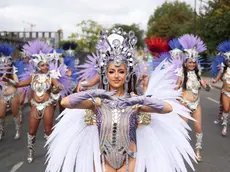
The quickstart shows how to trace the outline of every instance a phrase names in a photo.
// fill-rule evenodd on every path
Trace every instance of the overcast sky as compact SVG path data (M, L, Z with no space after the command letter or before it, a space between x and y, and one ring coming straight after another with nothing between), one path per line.
M32 29L35 31L56 31L60 28L62 28L64 32L64 38L68 37L72 32L76 32L76 24L81 22L83 20L91 19L106 27L110 27L112 24L116 23L129 24L136 23L140 25L142 29L146 30L148 20L150 15L153 14L154 10L166 0L0 0L0 30L13 31L21 31L25 28L26 32L30 30L30 26L22 22L25 21L37 25ZM194 6L194 0L182 0L193 6Z

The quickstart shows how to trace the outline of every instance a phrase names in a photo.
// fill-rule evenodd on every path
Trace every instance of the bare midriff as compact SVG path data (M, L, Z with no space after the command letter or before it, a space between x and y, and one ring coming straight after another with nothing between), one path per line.
M2 90L2 95L4 96L8 96L13 94L16 93L17 90L18 89L13 86L6 86L8 87Z
M229 83L228 85L226 81L223 81L223 89L228 92L230 92L230 85Z
M189 102L194 102L199 98L198 94L194 94L192 91L188 90L183 90L182 97L186 100L191 101Z
M42 96L37 96L35 92L32 90L32 99L38 103L43 103L49 100L50 96L50 93L49 92L45 92Z

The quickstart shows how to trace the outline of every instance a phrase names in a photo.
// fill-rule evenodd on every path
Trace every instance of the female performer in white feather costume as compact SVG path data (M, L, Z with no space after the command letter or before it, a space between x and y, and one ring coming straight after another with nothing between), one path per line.
M200 53L206 50L206 47L203 41L197 36L193 35L186 34L179 38L179 43L183 46L184 52L184 64L179 73L178 72L179 76L176 89L182 88L183 89L183 93L181 98L180 99L182 104L183 104L190 109L192 117L197 121L194 122L194 126L196 134L196 142L195 147L196 153L196 157L199 162L202 160L200 152L202 148L202 140L203 136L202 129L202 116L201 112L200 99L199 90L200 90L202 86L207 92L211 89L210 85L206 83L206 81L201 78L201 74L199 66L198 57L199 59L199 53Z
M187 132L188 126L180 117L178 114L191 119L188 110L176 101L181 93L174 90L175 80L172 71L173 66L163 70L160 64L151 75L148 87L144 95L138 97L135 93L135 87L137 63L134 49L137 39L132 31L127 34L120 29L113 29L112 33L102 31L100 34L100 40L97 47L96 64L94 65L98 71L101 77L100 81L104 88L79 92L66 97L61 101L62 105L66 108L60 116L62 119L55 127L47 142L48 151L46 172L134 172L143 172L147 169L148 172L173 172L178 171L187 172L184 160L194 169L190 157L195 161L195 154L188 141L189 137Z

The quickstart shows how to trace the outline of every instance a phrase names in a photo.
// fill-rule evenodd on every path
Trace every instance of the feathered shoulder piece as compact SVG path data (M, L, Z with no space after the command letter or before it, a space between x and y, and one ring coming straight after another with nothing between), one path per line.
M221 52L221 53L228 61L230 58L230 41L225 41L221 43L217 46L217 50Z
M153 55L155 57L159 58L161 53L166 52L170 51L169 50L168 40L164 40L163 38L159 37L152 37L148 38L145 38L145 41L148 46L149 50Z

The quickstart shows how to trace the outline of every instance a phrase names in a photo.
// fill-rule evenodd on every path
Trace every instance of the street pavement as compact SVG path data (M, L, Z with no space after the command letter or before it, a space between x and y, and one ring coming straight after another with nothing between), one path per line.
M213 124L214 119L218 113L219 105L218 105L220 93L220 90L215 88L210 92L201 91L201 102L203 117L203 122L204 142L202 154L203 156L203 161L198 164L194 164L195 168L197 172L230 172L230 129L227 137L222 137L220 133L221 133L221 126ZM29 113L30 109L27 105L23 111L24 121L22 127L22 136L20 140L16 141L13 140L14 132L14 127L12 118L11 114L7 115L6 124L6 134L3 141L0 142L0 172L45 172L45 156L46 152L44 148L45 141L43 137L43 128L42 121L39 130L37 134L37 139L35 147L35 159L32 164L28 164L26 160L27 152L27 147L26 149L27 142L28 120ZM192 140L191 144L194 145L194 137L195 133L193 131L191 134ZM192 128L192 123L190 123L190 124ZM193 171L189 169L189 172ZM57 117L57 111L56 114Z

